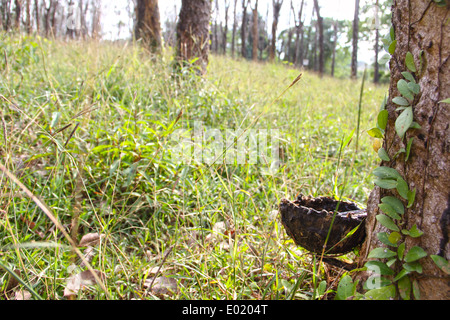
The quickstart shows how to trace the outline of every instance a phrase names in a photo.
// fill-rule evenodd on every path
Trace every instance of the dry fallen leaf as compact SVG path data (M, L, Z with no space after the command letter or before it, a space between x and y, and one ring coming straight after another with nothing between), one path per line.
M81 247L89 246L93 246L98 245L100 241L104 236L103 234L101 235L98 233L90 233L85 235L81 238L81 239L78 246Z
M68 297L77 295L78 291L82 289L87 286L93 285L96 283L94 275L88 270L79 273L71 276L68 279L66 287L64 290L64 297ZM106 279L106 275L102 272L97 270L94 270L97 276L103 281Z
M153 281L153 278L149 278L145 280L144 287L149 288L152 284L151 290L152 293L159 295L165 294L176 293L178 288L177 287L177 283L176 279L162 276L158 277Z
M29 291L25 290L19 290L15 292L15 300L31 300L31 293Z

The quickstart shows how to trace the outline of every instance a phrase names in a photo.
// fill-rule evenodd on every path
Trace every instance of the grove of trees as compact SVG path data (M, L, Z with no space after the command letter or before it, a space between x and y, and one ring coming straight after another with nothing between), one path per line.
M388 28L391 0L361 3L357 0L355 4L354 21L338 20L321 16L321 8L323 4L320 0L304 0L300 1L286 0L261 1L255 0L212 0L202 12L210 23L208 27L208 37L209 50L216 54L222 54L249 59L264 61L281 61L299 67L334 76L356 78L358 70L358 39L373 42L375 56L369 67L375 83L381 80L387 81L387 69L384 64L378 64L378 53L382 47L382 37ZM52 0L0 0L0 25L3 30L38 34L42 36L66 39L101 38L105 28L116 28L118 35L124 36L125 21L119 20L115 26L105 26L102 19L105 4L98 0L77 0L64 1ZM180 36L179 23L186 24L182 19L182 9L174 7L174 14L161 22L157 0L130 0L125 10L134 22L129 28L129 35L149 46L150 51L155 52L162 46L168 45L176 47L175 35ZM196 6L203 7L203 1L181 1L182 7L187 8L191 2ZM283 9L284 14L282 18L283 24L278 23ZM289 25L286 29L286 19Z

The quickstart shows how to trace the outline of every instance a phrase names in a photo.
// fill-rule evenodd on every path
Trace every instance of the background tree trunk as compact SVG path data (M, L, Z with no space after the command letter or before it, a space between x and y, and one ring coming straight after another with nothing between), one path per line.
M225 1L225 20L224 29L222 35L222 51L225 56L226 54L227 41L228 27L228 15L230 3L227 1Z
M351 77L352 79L356 79L357 75L357 62L358 64L357 58L358 44L359 22L359 0L355 0L355 8L353 24L352 43L352 49L351 70Z
M234 59L235 49L236 30L237 29L236 12L237 4L237 0L234 0L234 4L233 19L232 37L231 48L231 54Z
M292 0L291 3L291 9L293 13L294 17L295 29L296 39L295 37L294 56L293 61L295 66L299 66L300 50L300 35L303 31L302 14L304 2L304 0L301 1L299 12L298 15L298 22L295 17L296 13L293 4Z
M249 1L247 0L243 0L242 3L243 12L242 16L241 35L241 51L242 57L246 58L247 56L246 40L247 34L246 35L247 23L247 9Z
M92 27L91 34L93 39L97 39L100 37L101 29L101 4L100 0L94 0L96 1L92 1ZM85 16L86 14L86 9L85 11Z
M135 37L137 39L142 39L145 44L149 46L152 51L158 51L161 45L161 33L160 18L158 4L158 0L137 0L136 7L136 14Z
M274 61L276 49L276 43L277 33L276 35L277 30L278 20L282 4L283 4L283 0L272 0L273 8L273 15L272 32L271 47L270 45L269 59L272 63Z
M323 19L320 15L320 10L318 2L318 0L314 0L314 4L317 17L317 30L318 36L319 56L318 67L319 75L323 77L324 69L324 40L323 23Z
M201 73L206 73L208 63L209 49L209 41L211 10L211 0L182 0L182 6L179 15L179 20L177 26L177 56L180 61L188 62L197 57L198 59L195 63L200 66Z
M15 0L15 26L14 26L19 32L20 28L20 25L22 9L22 0Z
M31 18L31 7L30 0L26 0L26 18L25 25L27 34L31 34L32 33Z
M449 12L448 6L440 7L433 1L409 0L395 0L392 13L392 22L397 42L395 51L390 62L391 77L387 107L389 116L383 145L392 160L381 164L396 169L408 184L411 190L416 189L415 201L411 208L407 209L402 217L403 228L410 229L414 225L424 233L419 238L405 237L406 253L413 246L419 246L427 252L428 256L420 260L423 270L421 274L414 272L408 275L412 281L416 281L420 290L420 299L450 299L449 277L435 265L429 255L438 255L450 261L449 237L450 233L450 159L449 155L450 147L450 108L448 103L438 102L450 97L450 25L448 24ZM404 63L407 51L412 53L417 71L412 73L420 87L420 92L412 102L414 121L420 125L421 129L409 129L403 141L396 135L395 122L398 116L397 107L391 100L400 95L396 84L404 76L400 73L408 70ZM368 213L366 224L367 238L360 251L360 266L366 262L368 253L374 248L383 247L376 234L387 229L377 224L375 217L379 212L378 204L383 196L393 195L399 197L395 189L388 190L375 187L369 198L367 207ZM406 148L405 141L413 138L410 157L406 162L404 152L395 159L394 154L401 148Z
M253 17L252 24L252 36L253 40L252 47L252 60L257 61L258 59L258 42L259 38L258 29L258 0L256 0L254 9L253 7L252 10L252 19Z
M215 3L214 15L214 19L213 30L211 40L211 50L215 52L216 54L218 51L219 46L218 29L219 9L218 0L216 0Z
M36 0L34 2L35 17L36 25L36 32L39 36L40 32L40 23L39 6L39 2L40 1Z
M334 77L335 65L336 56L337 38L337 27L338 21L334 20L333 23L333 38L334 36L333 45L332 57L331 70L331 76Z
M380 24L378 15L379 15L378 9L379 5L379 0L376 0L375 9L376 10L375 15L376 13L375 22L375 37L374 54L375 52L374 61L374 76L373 81L376 85L379 81L379 66L378 62L379 48L379 24Z

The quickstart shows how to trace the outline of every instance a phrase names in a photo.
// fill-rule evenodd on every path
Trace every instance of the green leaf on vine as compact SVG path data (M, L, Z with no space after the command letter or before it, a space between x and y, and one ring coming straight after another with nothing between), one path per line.
M420 85L416 83L412 82L410 82L406 85L408 85L408 89L413 93L415 94L419 94L420 92Z
M388 154L386 150L382 147L378 150L378 156L384 161L390 161L389 155Z
M415 261L414 262L408 263L404 263L403 265L404 269L410 272L416 272L421 274L423 272L423 268L419 261Z
M395 272L384 263L380 261L368 261L365 265L365 266L367 269L372 271L377 274L384 275L393 275L394 273Z
M380 188L387 189L393 189L397 187L397 182L396 180L388 179L376 179L375 181L374 179L374 184L380 187Z
M388 48L388 50L389 54L393 55L394 54L397 42L397 40L395 40L391 42Z
M398 135L402 140L406 132L410 127L413 121L413 111L411 105L410 107L406 107L403 111L398 117L395 122L395 129Z
M416 224L414 224L412 228L409 230L403 229L402 232L405 235L407 235L411 237L415 238L419 237L423 235L423 232L418 229Z
M388 119L388 111L384 109L385 110L382 110L378 113L377 120L378 127L382 130L385 130L387 125Z
M405 72L401 72L401 73L405 79L410 81L414 83L415 83L415 81L414 77L410 72L404 71Z
M384 166L381 166L374 169L373 174L379 178L384 179L395 179L402 178L401 176L396 169Z
M400 242L401 237L400 233L396 232L392 232L389 236L388 238L389 242L397 244L398 242L399 240Z
M368 299L379 300L384 300L395 299L396 289L394 285L390 285L388 286L387 286L370 290L365 293L365 297Z
M369 130L368 133L371 137L382 139L383 138L383 134L381 130L378 128L373 128Z
M416 188L415 187L413 191L409 190L408 189L407 196L408 203L407 207L409 208L412 207L413 203L414 204L416 192Z
M382 214L378 214L376 217L376 220L382 225L392 231L396 231L398 232L400 231L397 225L394 223L392 219L387 216Z
M384 213L393 219L400 220L401 218L397 213L395 209L393 207L386 203L385 203L378 204L379 207L383 213Z
M410 90L408 86L408 84L404 79L400 79L397 83L397 88L400 93L401 94L405 97L410 100L413 100L414 98L413 94Z
M415 72L417 71L414 61L414 58L411 52L408 51L406 55L405 62L405 63L407 67L410 71Z
M420 123L419 125L418 123L413 121L410 126L411 129L421 129Z
M405 162L408 161L410 154L412 143L414 138L412 136L408 141L406 151Z
M399 280L408 274L409 274L409 271L405 269L402 269L396 276L393 280L394 282L395 280L395 282Z
M446 103L450 104L450 98L445 99L438 102L440 103Z
M397 253L398 258L401 260L403 259L403 257L405 249L406 246L404 242L402 243L398 246Z
M378 62L380 65L384 65L388 62L390 61L391 57L391 55L386 53L386 54L383 55L378 61Z
M345 300L355 294L356 284L357 283L353 283L351 276L347 275L345 275L339 282L337 289L335 300Z
M399 177L398 179L397 177L397 186L396 188L398 193L406 200L408 200L408 196L409 188L407 183L403 178Z
M425 250L418 246L414 246L406 253L404 261L409 263L414 261L418 260L427 256L427 254L425 251Z
M400 297L404 300L410 300L410 298L412 287L411 282L408 276L404 276L406 277L402 277L398 282L398 285L397 285L399 292Z
M450 274L450 268L449 261L442 257L437 255L432 255L430 256L435 263L441 270L447 274Z
M369 253L368 258L382 259L387 258L393 257L397 254L394 252L386 248L381 248L379 247L374 249Z
M408 106L410 105L409 101L404 98L400 96L396 97L395 96L392 100L392 102L398 105L403 106Z
M386 203L393 207L398 214L404 214L404 207L402 201L392 196L386 196L381 199L382 203Z
M380 232L376 234L379 241L386 245L390 246L397 247L397 244L390 241L389 239L391 235L385 232Z

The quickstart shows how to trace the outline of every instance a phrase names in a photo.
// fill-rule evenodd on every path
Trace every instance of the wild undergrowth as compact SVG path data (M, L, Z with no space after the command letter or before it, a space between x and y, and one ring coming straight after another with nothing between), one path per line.
M0 35L0 163L5 170L0 173L0 261L0 298L5 299L19 298L31 293L31 298L56 299L76 298L84 299L312 299L332 297L341 272L320 265L308 252L296 247L286 235L276 213L280 198L294 199L298 194L321 195L353 200L363 207L372 186L369 176L376 160L369 137L356 132L360 82L334 79L304 72L298 83L286 90L300 71L280 64L255 63L212 55L207 75L202 78L188 68L174 74L172 54L168 49L160 56L153 56L133 43L64 42L35 38ZM226 145L214 160L195 157L196 149L205 152L207 141L192 141L195 155L180 153L179 132L191 134L199 127L223 134L230 130L234 142L246 138L238 132L251 133L250 137L277 137L279 162L250 161L248 153L243 161L225 162ZM366 85L362 101L360 128L368 128L376 116L386 88ZM48 217L42 207L26 193L26 187L58 220L79 246L83 259L76 253L63 233ZM96 272L105 287L98 286L86 273L87 265ZM82 238L90 234L96 242L88 246Z

